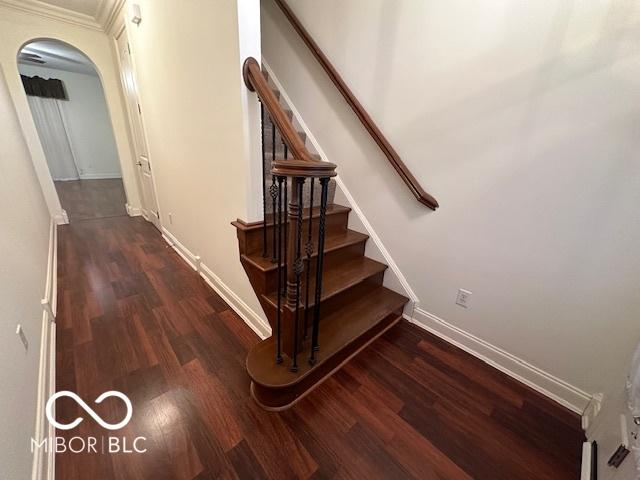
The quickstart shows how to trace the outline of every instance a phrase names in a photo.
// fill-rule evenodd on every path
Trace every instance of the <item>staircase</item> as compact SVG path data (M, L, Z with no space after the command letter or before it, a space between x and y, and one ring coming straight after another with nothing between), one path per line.
M251 395L266 410L283 410L291 406L401 319L403 308L409 299L382 286L387 266L364 255L368 236L348 228L350 208L333 203L335 165L320 160L305 144L305 136L294 127L291 113L281 102L279 92L272 87L254 59L250 58L245 62L244 75L247 88L256 92L262 104L263 186L263 205L264 221L255 223L233 222L237 230L241 262L272 328L273 335L255 346L248 354L246 365L251 381Z

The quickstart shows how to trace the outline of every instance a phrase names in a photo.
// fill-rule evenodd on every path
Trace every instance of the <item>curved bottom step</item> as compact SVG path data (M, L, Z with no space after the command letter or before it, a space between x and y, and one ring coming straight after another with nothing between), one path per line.
M298 382L294 382L283 386L267 385L261 384L252 379L251 386L251 395L258 405L268 411L281 411L289 408L312 391L316 387L338 370L352 358L401 320L402 316L402 309L388 315L342 349L313 368Z

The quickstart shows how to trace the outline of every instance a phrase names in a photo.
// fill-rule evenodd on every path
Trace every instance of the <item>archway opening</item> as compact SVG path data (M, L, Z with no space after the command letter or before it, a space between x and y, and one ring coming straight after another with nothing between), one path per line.
M69 44L53 39L29 41L18 53L18 68L51 175L63 209L67 212L70 222L126 215L126 197L114 134L107 107L103 86L93 62L82 52Z

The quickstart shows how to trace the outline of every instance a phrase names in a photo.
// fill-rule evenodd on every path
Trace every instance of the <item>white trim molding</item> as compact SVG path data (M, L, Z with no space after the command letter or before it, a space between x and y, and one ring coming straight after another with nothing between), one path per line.
M269 324L259 315L254 311L231 289L204 264L200 263L200 275L211 288L226 302L261 339L267 339L272 333Z
M47 400L55 393L55 358L56 330L55 317L57 310L57 221L52 217L50 224L50 233L46 279L44 295L41 304L43 308L37 393L36 414L36 420L33 438L40 443L44 438L51 438L56 434L52 425L47 422L44 412ZM55 459L53 450L47 451L39 448L34 450L32 469L32 480L53 480L55 476Z
M265 339L271 335L271 329L267 321L263 319L260 315L253 310L205 264L201 261L201 257L193 253L184 245L166 228L162 226L162 235L165 240L183 259L187 264L201 276L204 280L242 319L261 339Z
M135 207L127 203L126 205L125 203L125 208L127 213L130 217L141 216L142 216L142 211L140 207Z
M597 393L593 395L582 416L582 427L589 437L589 430L594 423L596 418L602 409L602 405L604 400L604 393Z
M199 270L197 260L197 256L195 255L178 240L166 227L162 227L162 235L165 240L185 261L191 268L197 271Z
M81 180L89 180L110 179L122 179L122 174L120 173L97 173L93 174L89 173L90 174L81 174L80 177Z
M544 395L552 399L561 405L578 414L583 415L592 399L590 394L521 359L516 356L473 335L416 306L412 316L404 316L412 323L422 328L478 358L495 368Z
M60 212L53 217L54 222L58 225L64 225L69 224L69 219L66 210L62 209Z
M104 32L112 25L116 16L125 3L125 0L102 0L97 7L94 15L90 15L47 3L39 0L0 0L0 6L23 12L29 14L60 21L70 24Z

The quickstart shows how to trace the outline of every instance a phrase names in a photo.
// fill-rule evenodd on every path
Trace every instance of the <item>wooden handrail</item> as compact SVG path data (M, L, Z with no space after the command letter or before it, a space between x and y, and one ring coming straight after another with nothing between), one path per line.
M369 115L323 52L284 0L274 0L307 46L313 55L320 64L346 101L397 172L419 202L434 210L440 206L435 198L426 192L401 159L398 154Z
M273 160L273 173L277 175L308 177L328 177L335 176L336 164L315 159L307 149L288 116L280 104L263 73L256 59L250 56L245 61L243 67L243 75L245 84L249 90L255 91L286 144L294 159L286 160Z

